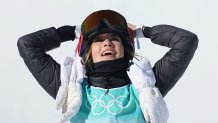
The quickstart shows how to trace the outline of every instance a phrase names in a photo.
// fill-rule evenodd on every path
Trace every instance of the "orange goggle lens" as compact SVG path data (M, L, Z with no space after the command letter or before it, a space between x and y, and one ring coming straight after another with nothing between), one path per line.
M83 25L83 31L82 29L83 34L85 34L97 28L98 28L99 24L102 20L106 20L111 26L115 27L119 27L123 29L127 29L127 25L126 21L124 17L118 13L114 11L108 10L103 10L101 11L95 12L90 15L84 20Z

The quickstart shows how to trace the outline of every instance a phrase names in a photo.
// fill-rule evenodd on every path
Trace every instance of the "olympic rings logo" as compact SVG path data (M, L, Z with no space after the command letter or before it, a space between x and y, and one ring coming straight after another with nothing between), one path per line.
M95 115L100 115L104 113L106 111L111 114L114 115L116 115L122 112L125 108L129 107L129 101L128 101L126 96L118 96L116 99L113 94L108 93L107 95L103 94L98 98L97 97L97 96L92 95L92 97L89 96L87 97L91 99L89 100L93 100L94 98L94 101L90 101L90 103L87 98L86 103L87 104L85 104L87 108L91 110L91 112ZM111 96L106 98L108 99L111 98L109 101L105 102L103 98L106 96ZM124 104L125 103L127 104Z

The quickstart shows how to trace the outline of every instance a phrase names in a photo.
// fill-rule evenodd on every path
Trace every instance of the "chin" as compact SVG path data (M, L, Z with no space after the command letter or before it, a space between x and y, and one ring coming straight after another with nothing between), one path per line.
M118 59L119 58L113 57L106 57L108 58L104 58L98 61L106 61Z
M105 56L103 57L102 57L97 60L96 59L94 63L100 62L103 61L108 61L118 59L121 57L111 56Z

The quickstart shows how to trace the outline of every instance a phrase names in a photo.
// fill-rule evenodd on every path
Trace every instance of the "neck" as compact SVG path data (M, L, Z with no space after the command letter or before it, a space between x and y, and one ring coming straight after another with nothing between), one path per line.
M96 63L93 64L93 74L89 76L89 83L94 86L105 88L110 88L119 87L125 85L127 85L130 81L126 71L128 67L128 60L127 60L124 58L119 58L121 59L117 59L108 61L104 61Z
M128 60L127 60L124 58L120 58L118 59L105 61L97 62L99 63L94 63L94 73L109 73L118 72L122 72L126 71L126 70L128 66Z

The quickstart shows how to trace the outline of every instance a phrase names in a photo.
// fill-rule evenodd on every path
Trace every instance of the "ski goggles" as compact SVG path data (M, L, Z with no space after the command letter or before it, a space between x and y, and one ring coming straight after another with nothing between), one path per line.
M102 11L98 11L91 14L84 20L81 28L82 33L84 37L95 31L99 28L101 21L103 21L107 23L107 25L109 25L115 29L122 30L128 30L128 28L127 23L124 17L120 14L114 11L110 10L100 10Z

